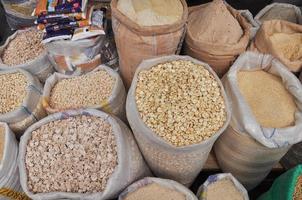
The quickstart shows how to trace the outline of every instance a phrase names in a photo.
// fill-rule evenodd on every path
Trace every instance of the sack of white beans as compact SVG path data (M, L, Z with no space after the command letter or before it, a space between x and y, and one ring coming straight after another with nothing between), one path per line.
M60 113L56 113L45 118L36 123L27 129L21 139L19 148L19 165L21 185L25 193L34 200L47 199L47 200L68 199L102 200L115 198L126 187L132 182L149 174L149 171L138 148L131 132L125 124L117 118L98 110L92 109L86 109L82 110L72 110Z
M17 69L21 69L25 70L38 77L41 82L44 82L47 78L49 76L54 72L54 69L50 62L48 58L47 53L42 43L41 44L43 32L38 31L36 27L32 27L30 28L16 31L12 36L8 37L4 45L0 47L0 70Z
M41 105L42 87L38 79L30 74L29 72L19 69L0 71L0 91L1 89L0 98L0 121L8 123L8 124L15 134L23 131L29 126L40 119L46 115Z
M101 65L92 71L84 75L79 76L71 75L66 75L58 73L55 73L46 80L43 93L43 105L45 109L49 114L71 109L88 108L100 109L108 113L116 115L121 119L125 119L125 106L126 92L122 81L118 73L105 65Z
M196 196L187 188L181 184L175 181L167 179L156 178L150 177L145 177L145 178L138 181L132 184L125 189L119 196L118 200L146 200L144 199L153 200L197 200Z

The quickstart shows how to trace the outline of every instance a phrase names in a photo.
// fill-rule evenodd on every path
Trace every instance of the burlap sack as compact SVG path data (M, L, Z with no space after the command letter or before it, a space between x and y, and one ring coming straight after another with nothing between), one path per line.
M181 20L176 23L170 25L156 26L150 26L142 27L137 24L121 13L117 8L117 0L112 0L111 4L112 14L112 24L117 48L119 56L120 70L126 89L130 87L136 69L142 60L158 56L165 55L178 54L180 50L186 29L186 24L188 13L187 5L185 0L181 0L183 7L183 15Z
M299 72L302 68L302 60L291 61L283 56L281 53L278 53L278 49L273 48L271 40L269 38L272 34L277 33L286 33L290 34L295 33L301 33L302 35L302 25L300 25L280 20L273 20L269 21L265 21L260 28L256 35L254 40L249 49L253 51L257 51L261 53L270 54L279 59L290 71L295 72Z
M243 35L239 41L235 44L225 44L223 45L210 43L206 42L202 42L194 38L192 31L190 28L190 22L199 15L201 8L208 4L203 4L205 5L197 6L190 10L188 21L188 28L185 39L185 50L186 54L195 58L203 61L209 64L220 77L221 77L226 73L233 62L240 53L244 52L249 42L250 34L250 25L244 17L239 12L228 5L227 6L232 15L237 19L243 30Z

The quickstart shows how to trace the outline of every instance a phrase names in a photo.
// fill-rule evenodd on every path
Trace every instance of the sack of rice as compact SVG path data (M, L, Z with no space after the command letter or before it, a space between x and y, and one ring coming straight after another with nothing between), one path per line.
M166 179L156 178L151 177L147 177L145 178L140 180L132 184L125 189L119 196L118 200L197 200L196 196L187 188L181 184L175 181Z
M143 60L158 56L174 54L178 54L181 46L186 29L186 25L188 10L185 0L146 0L142 1L132 0L113 0L111 2L113 31L115 35L115 39L119 56L120 70L126 88L129 88L137 67Z
M284 20L289 22L298 24L302 24L302 17L300 8L296 6L291 4L281 3L274 3L272 4L271 4L262 9L255 17L255 21L260 25L265 21L274 20Z
M300 164L284 173L276 179L271 187L268 191L258 198L258 200L301 200L302 198L302 165Z
M30 28L16 31L12 36L8 37L4 45L0 47L0 70L18 69L22 69L28 71L33 75L39 78L40 81L43 82L55 71L53 67L48 59L46 50L41 42L43 33L40 31L36 30L36 27L32 27Z
M60 113L56 113L45 118L36 123L27 129L20 141L19 160L19 164L21 185L25 193L34 200L47 199L49 200L68 199L102 200L115 198L127 186L134 181L148 174L148 169L138 148L131 132L123 122L117 118L100 111L93 109L87 109L83 110L71 110Z
M135 74L132 84L128 93L126 104L126 110L127 118L146 161L156 176L175 180L185 185L190 185L201 170L215 141L229 123L230 117L229 105L226 98L224 90L218 77L209 65L187 56L178 56L174 55L156 58L143 61L139 66Z
M125 108L126 92L122 80L117 72L106 66L102 65L87 74L79 76L67 75L56 73L49 77L45 83L43 94L43 105L48 114L65 111L70 109L89 108L99 109L117 116L121 119L125 119Z
M209 64L221 78L228 70L232 63L240 53L244 52L249 42L250 34L250 26L244 17L240 13L240 12L227 5L221 0L215 0L210 3L195 7L190 12L188 22L188 28L185 40L185 50L186 54Z
M34 77L26 71L19 69L0 71L0 91L1 89L0 98L0 121L8 123L8 124L15 134L20 133L26 129L29 126L40 119L45 116L42 106L39 106L41 102L42 91L42 87L38 79Z
M214 148L218 163L224 172L230 172L248 189L252 189L262 181L293 144L302 141L302 134L296 134L302 131L302 86L298 79L281 63L276 59L269 55L258 54L251 52L246 52L239 57L233 65L223 80L223 84L232 106L232 116L230 125L223 135L216 142Z
M232 174L228 173L222 173L220 174L210 175L206 181L199 188L197 193L197 197L201 200L216 200L220 199L227 200L249 200L248 194L246 190L241 184Z
M257 51L264 54L270 54L279 59L290 71L295 72L299 72L302 68L302 25L300 25L280 20L272 20L268 21L265 21L262 25L257 33L253 42L250 47L250 50Z

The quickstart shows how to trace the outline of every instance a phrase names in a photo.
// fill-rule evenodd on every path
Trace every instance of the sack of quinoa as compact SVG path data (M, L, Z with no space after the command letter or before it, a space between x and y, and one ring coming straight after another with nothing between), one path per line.
M274 3L272 4L271 4L262 9L255 17L255 21L260 25L265 21L274 20L284 20L289 22L298 24L302 24L302 17L300 8L296 6L291 4L281 3Z
M8 37L4 45L0 47L0 70L18 69L22 69L28 71L33 75L39 78L40 81L43 82L55 71L53 67L48 59L46 50L41 42L42 40L43 32L36 30L36 27L32 27L30 28L16 31L12 36Z
M302 25L300 25L285 21L281 20L272 20L268 21L265 21L260 28L257 33L253 42L250 47L250 50L257 51L264 54L270 54L279 59L290 71L295 72L299 72L302 68L302 47L301 49L302 41Z
M196 7L189 12L188 25L185 41L185 50L186 54L209 64L221 78L228 70L232 63L240 53L244 52L249 43L250 33L250 25L240 13L240 12L234 9L221 0L215 0L209 3Z
M206 181L199 188L197 193L197 197L201 200L217 200L222 198L223 196L223 200L249 200L248 194L247 191L242 185L232 174L228 173L219 173L221 174L210 175Z
M138 148L131 132L128 128L122 121L115 117L98 110L92 109L85 109L83 110L71 110L50 115L29 127L21 138L19 148L19 160L20 180L22 188L27 195L34 200L47 199L49 200L68 199L103 200L116 198L120 192L132 182L149 174L148 169Z
M55 73L46 80L43 93L43 105L45 109L49 114L57 112L60 112L71 109L90 108L99 109L117 116L121 119L125 119L125 108L126 92L122 81L118 73L105 65L101 65L92 71L84 75L79 76L71 75L66 75Z
M35 115L36 113L40 113L41 107L38 106L41 102L42 91L42 87L40 83L37 78L32 76L29 72L19 69L0 71L0 88L1 92L0 95L0 121L8 123L8 124L15 134L23 131L29 126L44 116L42 115Z
M258 198L258 200L301 200L302 198L302 165L298 165L290 170L289 170L280 176L276 179L271 187L268 191Z
M127 118L146 161L151 169L157 176L174 180L186 185L190 185L202 169L202 168L215 141L228 125L230 118L230 114L229 105L224 90L218 77L208 64L202 62L187 56L180 56L172 55L145 60L140 64L135 74L132 84L128 93L126 104L126 110Z
M185 0L148 0L144 1L124 0L111 0L112 18L112 24L117 48L119 56L120 70L125 86L128 89L130 85L137 67L145 59L147 59L165 55L178 54L180 50L185 34L188 11L187 5Z
M149 200L197 200L196 196L187 188L181 184L175 181L171 180L158 178L147 177L145 178L140 180L134 183L129 186L119 195L119 199L118 200Z

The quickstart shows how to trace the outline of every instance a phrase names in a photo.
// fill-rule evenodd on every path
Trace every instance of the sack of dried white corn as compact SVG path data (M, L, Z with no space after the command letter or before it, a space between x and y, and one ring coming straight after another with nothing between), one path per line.
M81 76L69 75L65 75L57 73L54 74L46 80L43 93L43 105L48 114L71 109L88 108L92 108L99 109L117 116L121 119L125 119L125 106L126 92L122 81L118 73L105 65L102 65L93 70L93 71Z
M125 124L117 118L100 111L93 109L86 109L82 110L71 110L60 113L56 113L45 118L36 123L27 129L21 139L19 149L19 165L21 185L25 193L34 200L43 199L53 200L58 199L73 199L100 200L111 199L115 197L127 186L134 181L149 174L149 171L138 148L131 132Z
M0 71L0 91L1 89L0 98L0 121L8 123L8 124L14 133L19 133L25 130L29 126L40 119L46 115L43 108L41 105L42 87L40 83L36 77L32 76L29 72L19 69L12 70Z
M30 28L16 31L12 36L8 37L4 45L0 47L0 70L21 69L25 70L38 77L41 82L44 82L47 78L49 76L55 71L49 60L47 54L46 50L41 42L43 33L37 30L35 26Z
M174 200L197 200L196 196L187 188L176 181L165 179L149 177L145 178L140 180L132 184L125 189L119 196L118 200Z
M298 79L281 63L276 59L269 55L258 54L251 52L246 52L239 57L230 69L227 75L224 77L223 82L228 98L231 102L232 108L232 116L230 125L223 135L217 141L214 147L218 163L224 172L230 172L248 189L252 189L262 181L288 150L292 144L302 141L302 134L296 134L302 132L302 86Z
M255 21L260 25L265 21L277 19L279 20L283 20L294 23L298 24L302 24L302 17L300 8L294 5L285 3L271 3L273 4L268 5L259 12L255 17Z
M126 110L127 118L142 152L149 166L157 176L174 180L186 185L190 185L201 170L215 141L222 132L228 125L230 118L230 112L229 107L223 87L218 77L209 65L187 56L181 56L171 55L143 61L139 66L136 72L130 89L127 97L126 106Z

